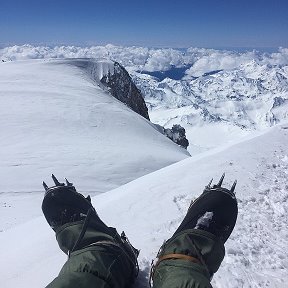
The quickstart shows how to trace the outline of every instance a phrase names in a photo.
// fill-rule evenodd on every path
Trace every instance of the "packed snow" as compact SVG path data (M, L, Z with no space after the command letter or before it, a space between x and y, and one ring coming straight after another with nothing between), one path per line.
M148 276L151 262L164 240L171 236L183 218L191 201L200 194L212 177L217 181L225 171L224 187L230 187L237 178L236 194L239 204L239 216L235 229L226 245L226 257L212 281L213 287L286 287L288 279L288 218L288 189L287 184L288 172L288 126L285 122L285 117L273 129L265 125L258 131L234 125L227 125L223 122L203 122L189 130L193 149L198 152L189 157L187 152L156 131L152 124L109 95L91 77L90 71L80 67L81 60L43 60L18 61L0 64L0 109L1 145L0 220L0 264L1 287L44 287L56 276L67 258L58 248L54 234L41 214L42 180L48 181L52 171L59 178L67 177L83 195L93 194L92 201L99 215L108 225L116 227L120 233L124 229L132 244L141 250L139 258L140 274L134 287L148 288ZM171 111L171 118L180 115L160 106L154 118L161 118L161 112L166 118ZM280 104L281 109L279 117L285 116L285 105ZM182 107L185 113L190 107ZM264 112L260 108L259 115Z

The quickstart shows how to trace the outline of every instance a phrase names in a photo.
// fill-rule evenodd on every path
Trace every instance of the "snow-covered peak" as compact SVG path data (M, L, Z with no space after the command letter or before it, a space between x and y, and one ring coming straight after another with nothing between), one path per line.
M135 112L149 120L148 110L142 95L138 88L136 87L126 69L117 62L107 59L66 59L64 60L58 60L58 63L75 66L79 68L96 84L103 89L107 91L114 97L129 107Z

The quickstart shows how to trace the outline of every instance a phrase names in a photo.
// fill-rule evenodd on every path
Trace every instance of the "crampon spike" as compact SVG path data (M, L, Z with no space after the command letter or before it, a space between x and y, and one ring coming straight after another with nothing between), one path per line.
M65 179L67 187L68 186L73 186L73 183L69 182L66 177Z
M217 185L215 186L221 187L222 184L225 176L225 173L223 173Z
M237 180L235 180L230 190L230 192L231 192L235 194L235 191L234 193L236 185L237 184Z
M53 175L55 174L52 174L52 178L55 184L55 186L64 186L64 184L59 182L58 179Z
M46 191L48 191L49 188L47 184L43 181L43 183L42 183L45 190Z
M211 184L212 184L213 178L212 178L206 187L209 188L210 188Z

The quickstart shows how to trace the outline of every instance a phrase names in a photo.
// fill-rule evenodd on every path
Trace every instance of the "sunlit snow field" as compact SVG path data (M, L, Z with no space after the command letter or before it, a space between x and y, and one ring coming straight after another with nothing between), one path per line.
M285 121L273 128L267 128L260 130L244 130L237 127L212 123L192 128L187 132L191 145L190 152L192 157L184 150L156 131L150 123L102 90L85 71L73 66L70 61L44 60L28 60L0 64L0 160L0 247L1 287L44 287L56 276L67 257L58 249L54 234L41 214L41 202L43 195L41 184L43 179L51 185L50 174L54 172L59 179L66 177L75 184L79 191L93 196L92 201L101 218L109 225L114 226L120 231L124 230L133 244L141 250L139 260L141 272L134 287L148 287L147 280L150 265L164 239L168 239L182 220L191 200L199 195L212 177L217 181L224 171L227 175L224 185L229 187L237 179L236 191L239 202L239 217L235 230L227 243L226 256L220 269L212 281L213 287L286 287L288 276L287 248L288 244L288 189L287 184L288 172L288 126ZM162 109L157 115L157 110L152 111L150 119L161 122L167 112Z

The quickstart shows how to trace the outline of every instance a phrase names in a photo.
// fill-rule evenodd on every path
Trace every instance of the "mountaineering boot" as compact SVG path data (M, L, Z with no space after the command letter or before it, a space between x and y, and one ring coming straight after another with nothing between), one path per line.
M43 185L46 191L44 197L42 204L42 210L47 221L51 228L55 231L61 226L67 223L78 221L82 220L86 218L90 209L94 209L92 205L90 196L84 197L82 194L78 193L72 183L70 183L66 178L66 186L64 183L60 183L52 173L52 178L55 184L56 185L49 188L43 180Z
M125 288L130 286L139 272L137 259L139 251L132 246L129 241L124 232L120 236L115 228L109 227L101 220L91 203L90 195L85 198L82 194L78 193L72 183L66 180L66 184L60 183L54 175L51 176L56 186L49 187L44 181L43 184L46 192L42 204L42 210L47 221L56 234L56 238L61 249L69 257L58 275L47 287L52 288L58 288L62 287L77 288L95 287L106 288Z
M203 288L212 287L210 282L214 273L218 270L225 255L225 249L224 244L227 240L232 232L235 225L238 213L237 201L234 193L236 184L236 180L230 189L223 188L222 185L225 174L223 174L218 184L211 186L212 179L201 194L196 200L192 202L183 220L171 238L163 244L158 253L156 261L151 270L150 278L154 288L174 287L181 288Z
M188 229L200 229L211 233L219 238L225 243L234 229L238 213L237 201L234 193L237 182L234 182L230 190L222 187L222 185L225 175L224 173L218 183L218 184L211 186L212 180L210 182L205 188L202 194L194 201L191 204L184 219L173 235L177 234L181 231Z

